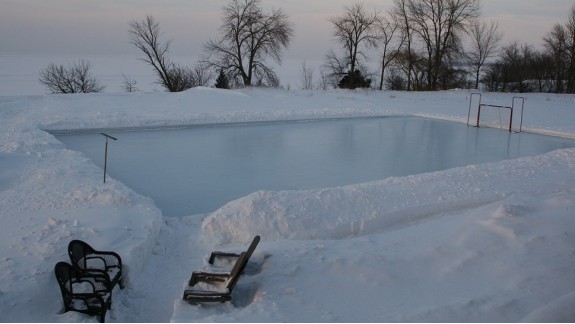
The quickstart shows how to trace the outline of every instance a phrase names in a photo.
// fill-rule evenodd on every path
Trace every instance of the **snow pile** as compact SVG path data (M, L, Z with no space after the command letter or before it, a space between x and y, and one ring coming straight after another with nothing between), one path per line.
M201 229L205 239L216 245L249 242L254 235L264 232L267 240L324 240L339 239L391 230L448 211L472 209L504 200L520 191L524 194L535 195L545 193L547 186L537 187L546 183L554 185L552 191L561 190L558 184L563 184L567 191L575 181L574 163L575 149L559 151L536 157L452 169L447 171L387 179L375 182L350 186L317 190L270 192L258 192L229 203L206 218Z
M300 191L257 192L229 203L210 215L195 215L179 218L164 218L151 199L142 196L112 178L102 184L102 170L78 152L68 150L45 130L160 127L190 124L206 124L391 115L417 115L466 122L469 92L407 93L360 91L314 92L246 89L229 91L201 88L177 94L157 93L29 96L0 96L0 217L2 224L0 239L0 311L5 322L95 322L96 318L72 312L62 314L62 301L52 269L58 260L67 260L66 247L70 239L81 239L102 250L114 250L120 254L127 268L128 288L114 290L114 303L106 319L111 322L176 321L292 322L473 321L575 321L572 304L575 299L575 149L564 149L533 157L457 168L439 172L387 179L351 186ZM192 271L201 268L212 249L243 250L256 233L263 236L247 272L240 280L231 303L196 306L181 301L182 290ZM527 95L524 130L575 137L575 97L543 94ZM487 94L494 103L510 102L512 95Z

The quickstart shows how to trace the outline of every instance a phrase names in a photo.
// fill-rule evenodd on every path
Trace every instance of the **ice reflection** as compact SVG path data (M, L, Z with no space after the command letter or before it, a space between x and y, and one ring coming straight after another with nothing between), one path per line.
M157 131L107 132L119 140L109 147L108 175L121 181L140 193L152 197L166 216L178 216L212 212L227 202L258 190L304 189L345 185L387 178L448 169L454 167L535 155L566 147L575 147L575 141L526 133L516 134L496 129L468 127L463 124L413 117L390 117L384 118L354 119L209 127L198 127ZM98 133L57 137L71 149L81 151L103 168L103 142Z

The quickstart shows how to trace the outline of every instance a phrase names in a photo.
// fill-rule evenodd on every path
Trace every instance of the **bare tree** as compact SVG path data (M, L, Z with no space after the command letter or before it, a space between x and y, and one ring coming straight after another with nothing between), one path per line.
M567 32L569 36L567 43L569 62L567 82L567 93L575 93L575 3L571 9L568 23L565 25Z
M472 47L470 51L466 56L468 61L473 68L473 72L475 77L475 89L479 88L480 74L486 60L493 56L497 50L498 44L501 40L503 36L503 33L499 32L497 23L493 22L489 23L489 24L481 22L473 25L470 30L471 44Z
M406 48L397 54L393 61L392 69L394 73L394 86L397 90L397 85L400 84L399 79L403 79L404 87L400 88L403 90L416 91L424 88L426 75L425 70L425 60L423 56L413 51L409 52ZM403 78L398 74L404 74Z
M517 41L503 47L501 51L500 60L502 71L503 82L502 89L504 91L518 92L522 93L527 92L533 92L532 85L529 81L534 77L530 67L534 53L533 47L527 44L519 44Z
M386 79L386 89L391 90L406 90L406 81L402 74L399 70L399 68L395 66L391 66L390 71L387 76Z
M560 93L564 92L571 93L575 93L575 5L571 8L569 20L566 24L555 24L552 30L544 37L545 47L552 58L555 69L554 75L555 83L555 92Z
M313 82L313 70L312 68L308 66L306 61L304 61L301 66L301 73L302 89L305 90L313 90L314 87Z
M220 40L210 40L205 46L206 51L212 56L216 56L214 60L208 59L210 66L217 70L223 71L237 85L250 86L254 84L265 84L271 86L279 84L277 76L266 60L269 57L277 63L281 63L281 53L283 49L288 47L293 35L293 26L288 20L287 16L281 9L273 9L271 13L267 14L262 11L259 0L231 0L231 2L223 8L223 23L220 28L221 36Z
M214 72L210 69L209 65L204 62L198 62L193 66L192 71L193 75L191 83L192 83L194 87L199 86L205 87L210 85L214 77Z
M327 72L325 67L320 67L320 79L318 84L318 88L322 90L327 90L330 86L335 87L337 84L334 85L331 81L329 77L330 72Z
M72 93L89 93L102 91L104 88L94 76L90 72L92 66L89 61L82 59L67 66L51 63L48 67L40 71L40 76L39 80L52 94L59 93L65 94Z
M405 54L402 59L406 77L406 81L405 90L413 90L412 77L414 73L413 69L416 63L416 56L413 49L414 45L414 33L407 6L409 0L394 0L394 7L391 12L394 20L397 22L402 34L402 39L404 40L403 45L405 48L401 51ZM395 78L397 81L397 76Z
M133 21L129 22L130 30L129 29L131 43L144 53L145 57L141 59L153 67L159 79L158 83L166 87L169 91L173 91L175 88L171 79L169 78L168 73L171 64L167 58L167 54L169 50L170 41L163 43L160 42L160 32L159 23L155 21L153 16L148 15L142 21Z
M535 84L537 88L533 91L542 92L553 92L556 87L554 80L555 71L554 66L554 61L551 55L547 52L543 50L535 50L529 65L531 72L531 82Z
M339 57L333 50L329 50L326 55L325 60L322 71L323 75L322 76L324 83L328 84L336 88L338 84L342 77L349 73L349 66L348 61L344 58Z
M333 73L348 73L351 75L362 70L360 59L366 60L367 56L363 49L376 47L379 39L378 28L381 18L377 12L368 13L360 2L350 6L344 6L344 15L331 18L330 21L334 27L334 35L337 41L342 45L344 52L343 58L339 59L331 52L327 58L327 65L330 66Z
M555 24L551 32L547 34L544 38L545 47L552 58L555 69L553 78L555 83L555 89L556 93L560 93L564 92L564 83L569 57L568 59L567 38L567 31L563 25L559 24Z
M136 85L137 83L137 81L128 76L124 74L122 74L123 80L123 89L127 92L133 92L137 91Z
M133 21L129 23L130 42L145 54L142 60L153 67L158 77L158 83L171 92L179 92L195 86L194 80L194 71L190 68L177 65L170 60L167 55L169 51L170 41L164 43L159 40L161 35L159 25L152 16L149 15L140 21Z
M479 0L407 0L407 8L409 12L409 18L416 34L422 42L426 53L427 69L427 82L430 90L438 90L438 81L447 59L452 59L454 54L458 53L461 48L461 34L467 30L470 23L476 20L479 14Z
M407 38L402 35L403 37L397 37L399 28L399 24L394 20L392 15L392 21L382 18L380 22L379 31L379 46L381 50L380 54L382 59L381 66L381 74L380 79L379 90L383 90L384 79L385 71L387 67L397 56L400 52L404 42ZM397 38L399 38L397 46L392 47L392 41Z

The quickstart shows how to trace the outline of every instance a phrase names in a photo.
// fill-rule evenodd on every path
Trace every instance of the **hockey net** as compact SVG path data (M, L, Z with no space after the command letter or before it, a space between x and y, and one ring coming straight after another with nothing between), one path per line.
M482 103L481 98L481 94L472 94L470 98L470 103L469 107L468 120L467 124L476 127L489 127L507 130L510 132L522 132L524 97L513 97L511 106Z

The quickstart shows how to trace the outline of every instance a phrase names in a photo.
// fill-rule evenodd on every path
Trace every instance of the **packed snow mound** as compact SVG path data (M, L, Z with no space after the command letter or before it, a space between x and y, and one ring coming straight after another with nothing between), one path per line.
M447 202L441 202L441 206L424 213L422 207L414 208L421 213L410 219L411 212L404 213L405 220L389 226L365 226L363 234L336 239L265 241L270 233L261 232L263 240L257 253L266 253L261 272L243 277L238 301L228 308L193 307L178 299L174 304L173 322L207 319L217 322L239 319L231 314L241 314L242 320L303 322L312 318L324 322L480 322L555 321L574 321L570 309L573 287L569 282L575 277L572 267L574 237L570 231L575 225L575 218L564 216L575 207L573 191L568 188L574 177L568 176L563 183L557 182L559 171L544 172L546 164L550 169L562 165L573 171L572 159L574 151L566 155L557 152L538 158L516 161L489 173L484 166L445 172L446 180L452 181L454 175L469 172L471 177L460 180L477 179L479 189L490 181L498 187L510 180L510 185L494 193L499 199L492 201L479 201L473 206L462 203L449 208ZM435 184L437 173L413 177L414 187L421 189ZM407 184L397 179L383 186L396 186L402 191ZM559 183L556 187L537 185L542 178Z
M556 151L540 156L458 168L445 171L402 177L394 177L379 181L357 185L314 190L282 191L275 192L265 191L257 192L227 204L206 218L202 226L204 241L210 244L246 244L257 234L265 235L265 240L304 240L339 239L385 231L429 218L455 208L461 210L473 208L506 198L536 178L544 183L551 181L575 181L575 176L567 180L558 170L572 169L575 174L575 149ZM510 207L497 213L521 213L521 207ZM497 190L492 190L494 182L498 183ZM536 187L528 191L537 191Z
M575 291L568 293L542 307L535 310L522 319L522 322L529 323L567 323L575 321L575 304Z

